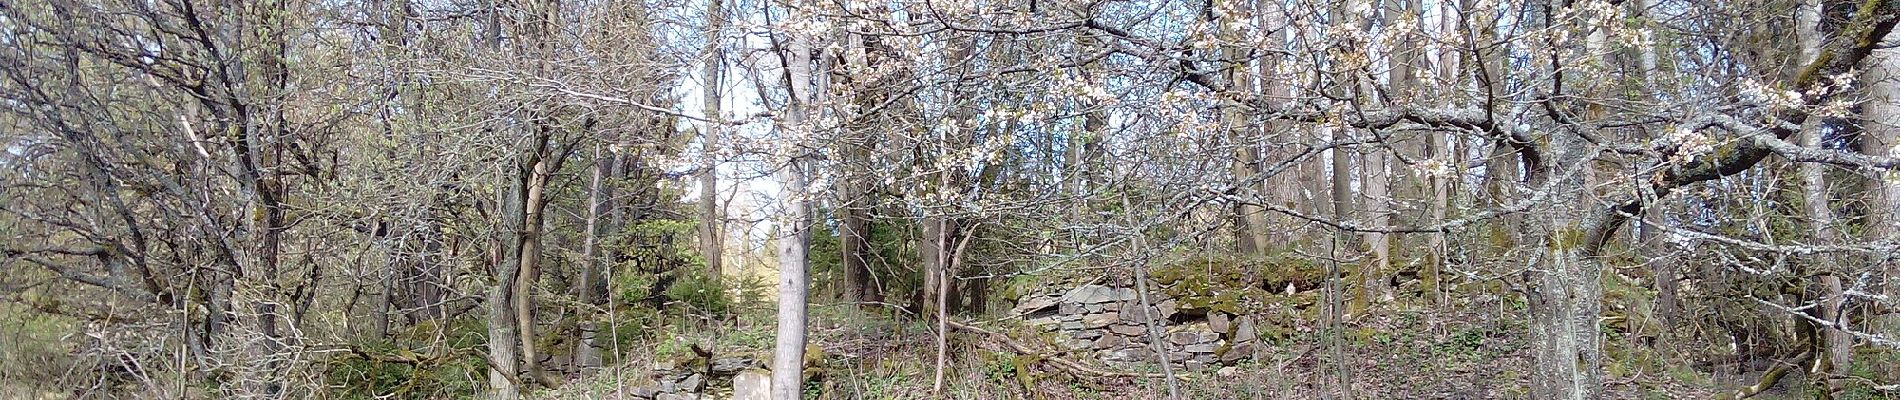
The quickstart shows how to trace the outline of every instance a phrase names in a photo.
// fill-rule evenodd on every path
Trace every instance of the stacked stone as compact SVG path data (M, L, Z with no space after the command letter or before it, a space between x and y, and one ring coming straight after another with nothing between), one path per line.
M653 368L652 377L656 384L636 387L629 390L629 394L638 399L671 400L699 399L711 389L708 384L711 378L731 378L737 375L743 375L763 366L761 362L747 357L726 357L711 360L710 365L700 364L705 369L693 368L683 368L671 362L660 362Z
M1057 344L1068 350L1089 352L1099 359L1112 365L1127 367L1133 364L1159 362L1150 337L1160 336L1169 361L1193 369L1219 363L1229 363L1251 356L1258 346L1251 317L1233 317L1225 313L1180 309L1177 301L1162 294L1151 294L1149 300L1153 305L1144 314L1136 290L1098 285L1085 285L1063 292L1032 295L1021 299L1013 312L1032 325L1057 334ZM1151 317L1167 330L1151 336L1148 330Z

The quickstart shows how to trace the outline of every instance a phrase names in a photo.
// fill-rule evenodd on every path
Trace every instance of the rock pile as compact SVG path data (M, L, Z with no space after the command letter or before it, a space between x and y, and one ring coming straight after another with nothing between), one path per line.
M654 366L651 377L656 383L630 389L628 393L638 399L667 400L678 400L708 398L728 398L711 392L726 391L723 384L735 381L735 376L743 376L764 366L758 360L745 357L714 358L708 363L697 363L691 366L684 366L671 362L661 362ZM721 385L716 385L713 381L718 381Z
M1259 345L1253 317L1185 307L1165 294L1150 294L1148 301L1153 305L1144 313L1135 289L1093 285L1085 285L1060 292L1033 294L1022 298L1012 312L1030 324L1055 333L1057 345L1071 351L1086 352L1111 365L1126 367L1141 363L1152 363L1161 361L1150 338L1158 338L1166 349L1168 361L1193 369L1219 364L1227 364L1251 356ZM1157 328L1158 332L1149 333L1151 318Z

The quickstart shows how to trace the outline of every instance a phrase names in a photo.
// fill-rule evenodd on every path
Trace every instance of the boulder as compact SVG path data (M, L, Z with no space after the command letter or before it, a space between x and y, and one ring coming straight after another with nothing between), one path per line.
M1103 331L1091 329L1087 330L1077 331L1071 334L1071 337L1078 339L1095 339L1104 336Z
M1200 363L1206 365L1210 365L1215 364L1216 358L1212 353L1196 353L1190 361Z
M768 371L757 369L752 369L741 372L734 377L733 400L770 400L770 375Z
M1219 358L1222 363L1230 363L1252 357L1257 350L1257 343L1249 342L1235 344L1229 347L1226 352L1222 353Z
M1198 344L1188 345L1184 347L1184 350L1190 353L1195 353L1199 354L1203 353L1208 354L1214 353L1219 347L1219 343L1204 343Z
M1164 319L1172 317L1178 311L1178 304L1176 300L1172 299L1168 299L1157 304L1156 306L1159 312L1158 317Z
M1234 334L1231 340L1236 343L1243 343L1255 341L1257 337L1256 329L1253 316L1243 316L1238 319L1234 328Z
M1091 314L1083 317L1082 322L1085 328L1090 329L1098 329L1121 322L1119 313L1113 312L1099 314Z
M1152 319L1152 315L1158 314L1151 309L1144 310L1137 305L1127 307L1118 312L1124 320L1134 324L1140 325L1149 323Z
M1231 319L1225 312L1212 312L1207 315L1207 318L1210 330L1214 332L1224 334L1228 333L1231 326Z
M627 393L631 396L638 399L654 399L660 392L655 386L639 386L629 389Z
M675 384L675 391L682 392L698 392L703 389L705 378L702 374L694 373L681 380Z

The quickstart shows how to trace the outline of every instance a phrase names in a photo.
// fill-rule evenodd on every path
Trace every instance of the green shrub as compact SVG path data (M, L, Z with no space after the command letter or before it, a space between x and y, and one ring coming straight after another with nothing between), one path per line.
M679 278L665 289L666 297L684 304L697 314L721 317L728 315L731 310L732 302L728 291L721 281L708 276L708 273L696 272L680 274Z
M374 339L351 344L352 351L330 359L324 369L325 382L337 397L344 399L428 399L473 397L480 388L487 366L482 355L486 339L486 326L473 318L438 323L426 322L394 335L393 339ZM437 337L446 338L441 342L429 342Z

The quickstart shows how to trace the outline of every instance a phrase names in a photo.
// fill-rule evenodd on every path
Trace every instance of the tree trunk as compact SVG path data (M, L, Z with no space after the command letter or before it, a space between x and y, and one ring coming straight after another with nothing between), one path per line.
M1531 231L1541 242L1536 244L1542 253L1525 273L1536 367L1533 377L1532 398L1586 400L1601 398L1601 342L1598 320L1601 314L1601 262L1595 253L1593 240L1587 237L1604 220L1595 213L1586 213L1583 204L1597 204L1585 198L1582 173L1554 168L1537 172L1530 183L1535 187L1554 187L1549 199L1531 212ZM1575 134L1551 134L1552 165L1588 168L1581 161L1588 157L1589 145ZM1559 180L1555 185L1545 185L1549 179Z
M1235 93L1223 102L1222 125L1228 130L1229 140L1234 148L1231 164L1232 180L1242 193L1247 193L1255 197L1266 196L1260 182L1260 159L1259 143L1263 138L1252 134L1256 132L1251 126L1249 115L1236 98L1241 93ZM1244 256L1256 256L1263 255L1268 243L1265 235L1268 229L1263 208L1257 205L1242 203L1234 206L1235 248L1238 254ZM1250 61L1246 47L1229 45L1222 48L1228 67L1227 80L1232 82L1236 92L1243 91L1251 92L1255 75L1248 66ZM1217 22L1221 28L1221 37L1230 43L1239 43L1245 21L1237 15L1225 15Z
M722 240L723 220L718 208L717 171L717 148L723 127L721 91L723 87L722 66L723 62L722 33L724 16L723 0L708 0L706 11L708 26L706 33L706 59L702 68L702 87L704 115L709 120L702 131L701 144L702 155L698 180L700 195L697 204L701 220L699 231L699 250L707 265L709 277L716 280L721 278L723 273L722 264L723 244Z
M796 400L801 398L803 389L802 371L806 339L808 277L807 272L807 250L810 220L810 208L806 203L806 178L798 156L793 154L781 172L785 186L779 199L787 215L780 223L779 248L779 287L777 336L772 364L772 398L780 400ZM809 41L801 34L793 34L786 57L788 73L786 87L790 94L786 124L779 129L781 135L794 135L789 141L796 143L803 140L795 130L803 128L809 100L811 51Z
M1802 181L1802 194L1811 242L1819 244L1836 243L1838 239L1825 176L1825 166L1818 163L1802 163L1798 165ZM1841 316L1842 291L1837 262L1829 253L1812 255L1809 261L1811 273L1819 274L1819 288L1825 297L1819 300L1821 318L1846 325L1847 320ZM1799 65L1811 64L1820 53L1822 36L1818 26L1824 10L1821 0L1803 0L1797 12L1797 35L1801 51ZM1850 365L1852 340L1845 332L1816 324L1814 328L1820 332L1825 351L1817 354L1818 360L1824 360L1828 373L1840 373ZM1811 114L1801 128L1801 145L1811 148L1824 148L1823 117ZM1828 380L1827 387L1836 391L1844 388L1840 380ZM1812 377L1818 380L1825 377Z
M539 281L542 240L541 232L544 228L542 208L545 203L545 190L551 169L546 161L537 160L529 171L526 201L521 228L518 232L521 258L512 297L521 350L522 372L532 378L541 378L540 362L535 331L533 292L535 284Z
M847 199L840 203L840 236L842 256L841 268L845 269L846 276L845 299L852 302L860 302L872 297L875 290L871 284L871 272L865 255L870 251L868 237L870 233L869 220L861 206L853 205L853 199ZM839 185L841 189L848 187L856 188L853 183L841 182ZM849 190L855 196L865 196L861 191Z
M1870 86L1862 123L1864 150L1873 155L1900 156L1900 48L1876 49L1869 58L1861 82ZM1875 240L1900 240L1900 171L1876 172L1871 196L1868 235ZM1885 294L1890 298L1900 298L1900 284L1890 282L1900 278L1900 262L1876 257L1876 268L1881 268L1889 281ZM1891 337L1900 337L1900 312L1873 317L1879 325L1872 328ZM1900 366L1889 370L1900 374Z
M500 236L494 243L496 250L492 252L494 284L486 295L491 398L495 400L513 400L519 398L517 353L520 341L513 304L521 267L521 237L514 233L524 229L522 218L525 206L527 183L520 177L510 176L497 202L502 221Z
M944 280L950 276L943 261L946 257L944 245L951 229L946 227L946 218L931 216L922 219L921 236L918 241L919 255L924 267L924 283L920 298L920 315L930 316L938 314L938 298L944 296L954 289Z
M807 312L806 307L809 280L806 269L809 218L807 208L794 204L788 204L789 217L782 223L779 241L779 275L778 324L772 370L772 391L774 399L793 400L802 398L802 365L806 343ZM785 169L785 195L788 203L804 195L805 183L802 173L796 165Z
M596 144L593 152L594 162L590 172L587 205L582 244L581 277L576 291L578 300L584 307L598 305L603 303L597 287L601 285L601 233L605 207L612 196L610 187L604 183L610 170L612 157L602 149L602 145ZM593 322L599 318L589 310L577 310L577 315L583 316L578 328L580 339L575 351L575 362L579 368L584 370L599 367L601 362L601 347L597 339L600 324Z
M502 222L490 252L494 282L486 296L486 318L488 333L489 395L492 400L515 400L520 398L518 384L517 353L519 340L512 310L515 282L520 271L518 236L513 233L520 231L522 222L516 216L521 214L525 206L526 182L517 175L522 173L517 165L504 169L513 176L504 176L503 189L497 193L497 206ZM484 12L484 44L489 54L500 54L501 29L499 0L488 0ZM501 124L496 131L516 129L512 124ZM504 114L497 112L495 116L500 117Z

